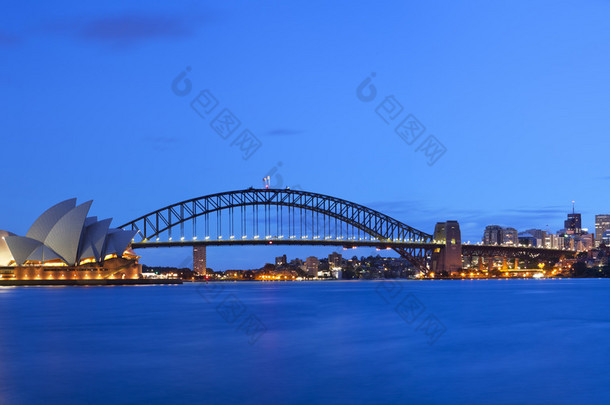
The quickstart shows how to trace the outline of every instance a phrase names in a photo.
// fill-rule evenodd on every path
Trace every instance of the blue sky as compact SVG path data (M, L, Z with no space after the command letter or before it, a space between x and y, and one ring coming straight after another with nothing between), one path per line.
M610 127L610 48L610 2L586 0L579 2L555 1L365 2L343 1L250 2L209 2L179 1L163 4L135 1L88 4L83 2L13 3L0 15L0 130L2 135L4 198L0 199L0 228L22 234L45 208L67 198L94 199L92 214L114 218L115 226L171 203L216 192L262 185L261 178L277 166L273 183L336 196L375 208L421 230L432 232L436 221L460 220L464 240L479 240L486 224L558 230L575 199L585 226L592 230L595 214L610 212L608 154ZM247 160L189 106L194 97L205 88L259 138L263 145ZM333 248L209 248L209 265L215 269L259 267L285 250L291 256L324 255ZM427 130L412 146L406 143L377 114L376 107L390 95L403 106L401 118L412 113ZM143 263L178 265L188 256L188 249L142 251ZM434 135L447 150L431 167L417 146L429 135ZM172 92L172 81L188 67L193 92L181 97ZM372 73L377 96L371 103L359 100L356 88Z

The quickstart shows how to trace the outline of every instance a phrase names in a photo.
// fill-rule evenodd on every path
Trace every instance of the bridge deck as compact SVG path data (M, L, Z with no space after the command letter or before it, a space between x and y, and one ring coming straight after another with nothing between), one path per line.
M193 240L159 241L133 242L131 247L135 249L145 248L174 247L209 246L268 245L286 245L303 246L307 245L330 246L340 246L344 248L370 247L382 249L410 248L414 249L431 250L446 246L441 242L414 242L367 240L325 239L282 239L276 238L268 239L263 238L259 239L213 239ZM512 255L538 254L564 256L573 255L575 251L520 246L484 245L474 244L462 244L462 251L463 255L484 256L493 255L502 256L503 254Z
M399 247L425 249L432 249L436 247L443 247L442 243L392 242L388 241L368 240L355 241L351 240L321 239L249 239L245 240L239 239L209 239L207 240L191 240L169 241L158 241L136 242L132 242L132 248L136 249L141 248L166 247L209 246L225 246L248 245L316 245L321 246L325 245L329 246L358 247L364 247L395 248Z

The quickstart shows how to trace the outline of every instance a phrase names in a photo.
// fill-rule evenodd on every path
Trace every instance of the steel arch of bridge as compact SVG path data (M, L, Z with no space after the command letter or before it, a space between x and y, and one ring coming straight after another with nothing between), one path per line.
M373 209L343 199L306 191L285 189L249 189L218 193L191 199L170 205L142 216L121 226L119 228L136 230L140 241L133 240L138 247L146 247L145 243L167 232L171 241L173 228L180 227L181 239L184 239L184 226L190 222L193 228L193 235L196 235L197 219L202 216L207 217L211 213L229 210L230 227L233 227L232 217L234 208L240 208L244 213L244 207L253 206L265 206L265 219L271 206L282 207L289 207L288 212L290 216L290 208L302 210L336 220L358 229L379 241L381 246L390 246L402 256L421 269L427 269L426 260L431 252L432 235L416 229ZM179 243L165 243L165 245L183 246L196 243L187 241ZM309 244L325 244L325 239L318 239L317 243L310 240ZM412 246L405 242L418 242Z

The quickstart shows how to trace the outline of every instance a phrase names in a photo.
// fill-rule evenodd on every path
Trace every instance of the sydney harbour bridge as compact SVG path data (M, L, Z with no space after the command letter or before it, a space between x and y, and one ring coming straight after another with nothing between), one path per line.
M133 249L183 246L272 245L331 245L351 248L368 246L383 249L392 249L421 271L456 271L461 269L463 257L505 258L544 260L575 255L573 251L521 246L507 246L472 244L462 244L458 221L438 222L432 234L421 231L380 212L359 204L331 196L299 190L266 188L260 189L251 188L208 195L176 203L151 212L119 227L137 231L132 244Z

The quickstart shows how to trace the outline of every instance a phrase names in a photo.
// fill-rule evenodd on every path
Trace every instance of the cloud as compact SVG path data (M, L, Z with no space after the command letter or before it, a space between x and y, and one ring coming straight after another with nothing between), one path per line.
M166 151L175 148L181 140L177 137L163 136L150 136L141 138L143 144L150 147L154 150L159 151Z
M428 219L433 218L437 219L439 215L439 210L421 201L411 200L413 201L380 201L367 203L363 204L368 207L390 216L398 220L401 218L407 218ZM451 211L452 215L456 214L456 210L441 210L444 211ZM442 219L438 219L439 222Z
M16 36L3 32L0 31L0 46L9 46L14 45L20 42L20 38Z
M512 213L516 213L525 215L529 215L552 214L562 214L566 213L567 208L558 206L548 206L547 207L535 208L533 209L527 208L509 209L505 211Z
M118 15L90 18L75 18L54 23L46 26L46 30L51 32L69 36L75 39L101 43L117 47L132 46L147 41L163 39L179 39L192 36L201 24L210 20L208 17L203 18L197 15L190 15L186 16L166 14L138 13L129 13Z
M516 208L494 211L485 211L478 209L456 209L444 207L433 207L418 201L377 201L363 204L369 207L381 212L409 225L428 233L432 233L433 229L426 228L439 221L452 220L457 220L460 224L463 240L480 240L486 226L493 224L508 227L513 227L521 231L528 229L535 228L546 230L553 232L563 227L563 218L568 211L565 207L555 206L546 206L538 208Z
M183 19L169 16L162 16L124 15L126 16L109 17L93 20L86 23L79 31L81 38L88 39L111 42L124 42L131 43L149 39L166 38L175 38L189 36L192 32Z
M265 133L265 135L279 136L286 135L286 136L291 135L297 135L302 133L304 131L283 128L279 128L277 129L271 130Z
M153 137L148 137L144 139L150 141L157 143L162 143L167 144L174 143L178 142L179 139L177 137L163 136L151 136Z

